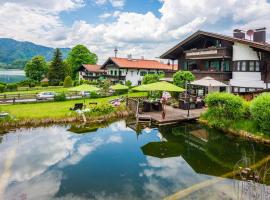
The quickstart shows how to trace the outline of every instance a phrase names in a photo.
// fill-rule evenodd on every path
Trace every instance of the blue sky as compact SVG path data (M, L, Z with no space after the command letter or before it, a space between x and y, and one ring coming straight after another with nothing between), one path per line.
M119 49L119 56L126 57L128 53L135 57L156 58L189 35L198 30L210 31L228 35L232 35L233 29L240 28L245 30L250 29L264 27L268 29L268 37L269 39L270 21L270 5L269 0L224 0L220 1L214 0L194 0L190 1L184 0L48 0L44 1L36 0L0 0L0 37L7 37L22 41L30 41L35 43L53 47L72 47L78 44L83 44L98 55L101 63L113 54L113 50L116 45Z
M109 3L102 5L98 5L93 1L88 1L85 6L73 11L69 11L61 13L61 18L66 25L71 25L74 21L79 20L83 20L89 23L94 24L103 23L104 21L105 20L100 19L100 16L105 13L117 11L134 12L144 14L150 11L154 13L156 16L160 16L160 14L158 10L161 6L162 4L160 1L156 0L130 0L126 0L124 6L122 7L114 7ZM115 19L110 18L106 20L106 22L112 21Z

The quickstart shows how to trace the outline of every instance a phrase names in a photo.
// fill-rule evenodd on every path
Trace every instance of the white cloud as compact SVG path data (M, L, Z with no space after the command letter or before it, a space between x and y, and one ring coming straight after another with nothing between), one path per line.
M125 0L95 0L95 2L96 4L102 6L100 5L104 5L110 3L111 5L112 6L116 8L123 8L125 4Z
M10 0L8 1L4 0L0 0L0 4L5 5L3 4L9 3L13 3L21 6L28 7L43 9L44 10L58 12L68 10L76 9L84 5L84 0L56 0L58 1L52 0L41 1L39 0Z
M130 53L135 57L153 58L160 55L184 38L199 29L209 30L230 35L234 28L257 28L265 25L270 31L270 3L266 0L249 0L245 1L237 0L226 0L221 2L214 0L196 0L192 1L180 0L161 0L162 5L159 11L161 15L160 18L152 12L141 13L120 11L105 12L99 17L103 20L110 18L112 22L102 22L98 24L91 24L81 20L76 20L70 27L65 26L59 16L59 12L75 9L83 5L88 1L78 0L63 0L57 1L51 0L40 3L36 0L29 0L25 1L13 0L8 3L3 3L7 1L0 0L1 7L0 8L0 37L10 37L21 40L29 40L41 44L57 47L71 47L79 43L87 45L91 51L96 52L100 58L101 62L105 60L108 56L112 56L114 47L118 45L119 51L119 56L125 56ZM98 0L94 2L99 5L103 5L110 4L115 7L120 8L124 7L126 1L120 0Z

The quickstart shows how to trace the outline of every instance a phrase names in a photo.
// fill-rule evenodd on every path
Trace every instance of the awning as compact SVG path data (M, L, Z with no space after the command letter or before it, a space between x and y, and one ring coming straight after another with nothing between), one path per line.
M219 81L218 81L211 77L206 77L199 80L196 80L190 83L193 85L203 86L208 87L225 87L229 86L225 84Z

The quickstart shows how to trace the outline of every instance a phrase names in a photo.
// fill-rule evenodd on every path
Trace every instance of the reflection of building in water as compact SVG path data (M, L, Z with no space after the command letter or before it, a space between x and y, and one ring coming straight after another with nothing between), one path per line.
M234 171L235 164L241 159L246 158L252 160L248 166L264 159L269 153L269 148L253 143L235 138L231 138L214 130L202 128L201 126L188 124L190 125L177 126L175 127L161 127L160 131L164 138L166 138L168 142L177 142L177 144L183 147L183 151L180 156L189 164L196 173L214 176L218 176L219 177L227 173ZM262 182L270 185L270 181L269 179ZM266 166L264 165L260 166L258 170L259 170ZM240 177L228 177L230 178L241 179Z

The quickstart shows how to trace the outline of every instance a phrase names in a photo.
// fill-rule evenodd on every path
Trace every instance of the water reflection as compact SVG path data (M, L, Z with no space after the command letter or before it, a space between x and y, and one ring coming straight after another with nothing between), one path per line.
M55 126L44 128L24 129L9 133L3 136L0 146L1 155L0 160L0 199L23 199L74 199L78 200L91 199L161 199L178 191L191 187L197 183L212 180L234 170L237 162L241 167L245 167L237 161L244 160L249 164L257 163L270 154L268 147L230 138L211 130L205 129L195 125L189 125L173 127L165 127L158 129L151 129L147 128L139 132L139 137L131 128L127 127L125 121L121 121L104 128L95 126L95 131L86 126L67 127L63 126ZM236 189L246 182L241 180L237 174L186 196L185 199L237 199L241 191ZM266 194L269 188L262 187L266 190L262 194ZM267 184L269 179L264 179ZM85 134L74 134L83 132Z

